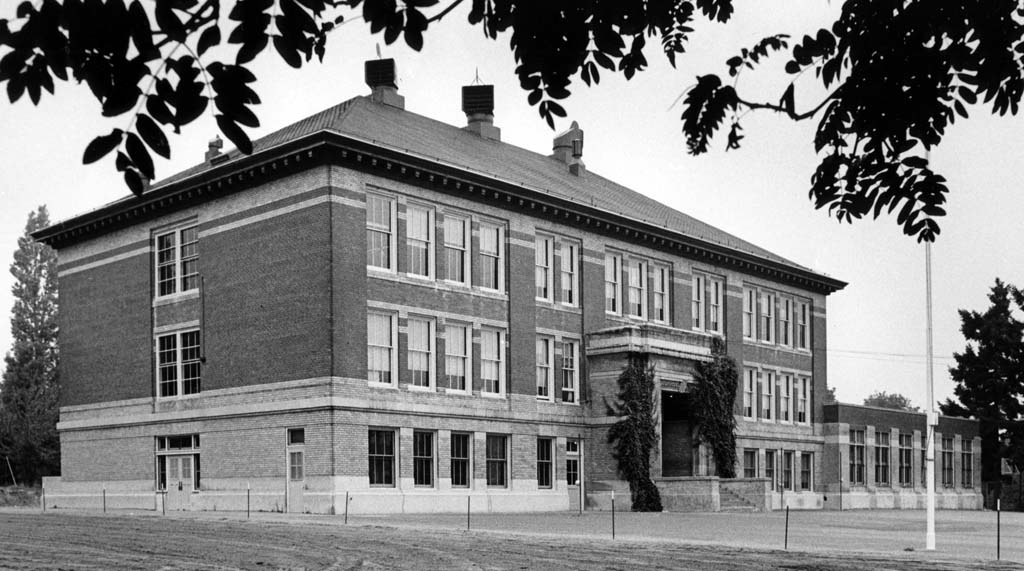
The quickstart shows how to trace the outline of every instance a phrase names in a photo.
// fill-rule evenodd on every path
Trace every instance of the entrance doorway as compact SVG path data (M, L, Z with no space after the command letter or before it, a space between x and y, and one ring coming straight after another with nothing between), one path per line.
M166 491L167 510L189 510L190 501L194 487L194 470L193 455L170 455L162 457L166 464Z
M662 476L667 477L685 477L694 475L694 457L693 434L690 418L690 394L662 391L662 444L661 448L662 460Z

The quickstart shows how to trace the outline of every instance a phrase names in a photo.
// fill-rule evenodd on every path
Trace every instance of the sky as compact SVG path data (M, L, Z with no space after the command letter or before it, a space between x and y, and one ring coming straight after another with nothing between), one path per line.
M648 45L649 68L629 81L604 71L596 88L574 82L565 117L552 131L526 100L514 74L515 64L506 35L493 42L465 23L466 7L461 6L425 33L425 47L419 54L398 43L388 46L357 19L331 34L325 59L293 71L269 50L254 65L262 104L254 108L263 126L249 131L254 139L368 90L363 81L363 61L375 58L378 43L383 57L394 57L407 110L455 125L466 124L460 105L460 87L479 79L495 86L495 123L506 142L541 153L550 153L552 137L576 120L585 132L584 160L588 169L793 261L850 284L827 298L828 380L842 402L858 403L876 391L899 392L921 407L925 399L925 247L904 235L892 217L841 225L813 207L807 194L818 159L812 145L815 121L795 123L767 111L746 116L742 150L725 152L724 136L706 156L687 155L677 100L701 73L726 73L724 61L768 34L802 35L826 24L840 4L809 0L767 0L741 4L729 25L701 23L673 70L652 40ZM985 310L995 277L1024 287L1024 197L1015 172L1024 158L1024 118L991 116L987 108L972 107L972 119L955 124L931 157L934 168L949 179L950 192L941 235L932 249L935 395L938 401L952 395L953 384L948 375L953 353L964 349L957 309ZM99 104L84 85L61 84L35 108L26 98L14 105L0 98L0 266L8 267L30 211L45 203L54 221L72 217L124 196L128 192L113 166L113 154L90 166L81 165L82 150L94 137L128 125L129 117L102 118ZM173 160L156 160L158 180L202 161L208 141L218 132L211 112L176 135L169 134ZM785 85L780 54L761 71L743 73L738 88L751 99L776 100ZM0 313L10 315L12 276L0 272ZM797 111L814 105L812 84L797 84ZM0 327L0 352L11 348L10 327ZM3 4L0 17L11 17L14 4Z

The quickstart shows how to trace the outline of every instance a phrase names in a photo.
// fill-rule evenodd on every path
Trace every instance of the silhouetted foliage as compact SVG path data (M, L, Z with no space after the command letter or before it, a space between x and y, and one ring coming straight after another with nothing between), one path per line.
M836 396L835 391L835 387L830 386L826 388L826 389L823 395L823 404L832 404L838 402Z
M751 110L768 109L795 120L817 119L814 145L821 158L808 192L814 204L842 222L894 212L905 233L930 242L936 238L948 191L945 180L920 155L939 144L948 126L979 102L990 103L993 114L1017 113L1024 88L1024 12L1018 0L845 0L835 22L792 43L786 34L771 34L726 61L730 84L713 74L700 75L685 97L682 120L689 153L704 153L723 124L729 122L726 149L740 148L742 118ZM149 149L165 157L171 153L163 129L178 130L212 107L219 129L244 153L252 150L245 128L260 126L252 107L261 101L251 86L256 78L246 66L270 47L289 65L296 68L325 53L327 36L343 24L360 18L388 44L401 40L420 51L430 25L451 13L464 0L280 0L106 0L43 0L19 3L13 19L0 19L0 44L9 50L0 60L0 78L12 103L25 95L38 104L44 91L54 92L54 79L87 82L106 117L130 113L126 126L95 138L82 158L88 164L117 149L115 165L135 194L154 176ZM467 21L493 40L506 34L517 65L515 72L528 101L553 128L577 77L589 86L599 83L602 71L630 78L647 67L647 38L660 37L660 49L672 65L686 50L698 23L729 22L734 0L664 0L637 2L470 0ZM766 65L772 53L786 51L775 70L794 76L781 94L758 98L742 96L738 86L741 71ZM824 92L803 110L796 108L797 91ZM211 48L225 44L238 47L232 59Z
M695 369L692 413L696 429L696 439L698 443L706 444L710 449L715 460L717 475L723 478L736 478L736 447L734 406L739 380L739 374L735 360L727 355L725 344L721 339L715 338L712 341L712 360L707 362L698 362Z
M954 354L957 365L950 369L956 400L948 399L939 406L945 415L977 418L980 422L982 470L983 481L997 481L1000 476L1001 459L1006 458L1015 463L1018 469L1024 468L1024 400L1024 323L1014 315L1014 311L1024 311L1024 292L997 279L989 295L991 306L983 313L960 309L961 331L968 343L963 352Z
M863 404L866 406L870 406L915 412L921 410L912 404L909 398L899 393L889 393L885 391L877 391L864 399Z
M609 429L608 442L614 445L613 456L617 462L618 471L621 477L629 482L633 511L663 511L659 491L650 477L650 452L657 442L654 372L643 354L634 353L629 355L627 367L618 379L619 389L619 403L607 403L608 413L621 418Z
M42 206L35 212L30 213L24 235L20 237L10 270L16 281L12 289L15 299L11 317L13 347L5 357L5 369L0 387L0 456L8 456L20 484L37 484L42 476L59 474L60 452L57 430L59 387L57 333L57 260L55 250L30 238L31 233L50 224L46 207ZM0 468L7 472L6 459L0 459Z

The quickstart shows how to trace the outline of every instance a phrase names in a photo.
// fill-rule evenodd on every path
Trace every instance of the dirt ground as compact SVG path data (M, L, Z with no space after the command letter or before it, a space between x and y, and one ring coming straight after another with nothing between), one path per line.
M419 530L360 524L344 525L336 518L329 521L308 519L238 521L237 517L203 517L54 512L43 513L11 509L0 511L0 569L24 570L221 569L301 569L360 570L375 569L528 570L648 570L661 569L715 571L769 569L847 571L871 569L919 571L924 570L1024 570L1020 564L936 558L922 554L876 555L846 552L829 553L749 549L730 546L693 545L656 541L603 540L573 537L529 536L449 530Z

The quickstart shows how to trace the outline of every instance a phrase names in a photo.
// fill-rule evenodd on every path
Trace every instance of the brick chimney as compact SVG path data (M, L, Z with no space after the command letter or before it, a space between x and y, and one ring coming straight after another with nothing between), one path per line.
M470 85L462 87L462 109L467 117L467 125L464 129L486 139L500 141L501 130L493 125L494 90L493 85Z
M573 121L569 129L555 137L553 143L553 152L552 157L557 159L568 165L570 173L579 176L585 173L585 166L582 160L584 133L576 121Z
M214 139L210 140L208 144L208 149L205 154L205 160L212 163L216 157L221 156L221 150L223 146L223 141L218 134Z
M404 97L398 94L396 79L396 65L393 58L366 61L364 65L365 80L367 85L371 88L371 101L392 106L404 110Z

